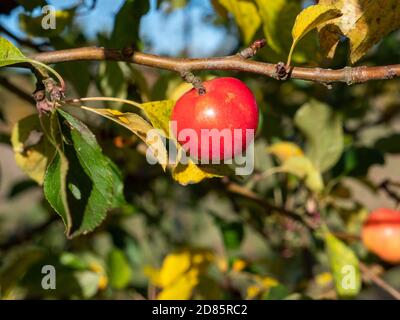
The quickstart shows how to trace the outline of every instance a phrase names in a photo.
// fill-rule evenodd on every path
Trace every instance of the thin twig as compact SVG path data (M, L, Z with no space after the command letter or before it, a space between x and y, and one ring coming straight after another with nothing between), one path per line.
M397 300L400 300L400 292L384 280L369 269L369 267L362 262L359 263L360 267L360 271L361 270L364 281L369 282L371 281L386 292L390 294L391 296Z
M288 210L282 207L279 207L274 205L262 198L251 190L233 182L225 181L225 186L227 191L237 194L243 197L253 201L257 203L267 210L272 211L278 212L290 218L303 224L308 228L312 230L316 229L317 225L310 219L301 216L294 212Z
M48 64L75 61L122 61L162 69L173 71L180 73L187 71L206 70L227 70L247 72L259 74L277 79L281 78L277 73L276 64L266 63L244 59L239 55L209 58L195 59L166 57L127 50L109 49L97 47L84 47L79 48L45 52L31 55L32 59ZM369 80L390 79L400 76L400 64L392 65L372 67L363 66L357 67L347 67L335 70L331 69L296 67L291 68L288 78L314 81L323 83L342 82L349 84L364 82Z

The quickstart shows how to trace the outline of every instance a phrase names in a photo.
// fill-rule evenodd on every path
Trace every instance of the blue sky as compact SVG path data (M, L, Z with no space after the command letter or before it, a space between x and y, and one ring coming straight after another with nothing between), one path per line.
M185 49L185 42L187 45L187 52L189 56L198 57L229 53L236 44L235 37L231 35L223 28L214 26L208 22L203 22L206 15L213 14L213 10L209 0L192 0L187 8L178 10L168 14L155 10L155 4L156 0L151 0L151 11L141 19L141 35L143 39L151 40L152 52L167 55L177 55ZM120 8L124 0L98 0L95 9L88 14L83 15L77 18L76 22L84 27L86 34L90 37L95 37L97 33L112 30L115 15ZM1 16L1 22L16 34L20 36L23 36L18 27L18 15L21 11L15 10L11 16ZM48 0L49 3L53 5L58 9L71 7L80 0Z

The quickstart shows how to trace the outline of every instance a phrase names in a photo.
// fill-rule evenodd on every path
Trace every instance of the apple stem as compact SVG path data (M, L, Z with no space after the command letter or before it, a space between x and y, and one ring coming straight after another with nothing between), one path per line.
M199 94L200 95L204 95L206 92L206 90L200 78L194 75L192 72L188 71L184 71L180 73L180 74L184 81L188 82L186 83L191 83L195 89L196 89Z

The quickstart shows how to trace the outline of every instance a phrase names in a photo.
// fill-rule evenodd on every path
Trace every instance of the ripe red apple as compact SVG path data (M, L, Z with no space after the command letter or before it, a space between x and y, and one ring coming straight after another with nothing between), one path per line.
M362 240L366 248L380 257L381 259L390 263L400 263L400 211L386 208L381 208L372 212L364 224L362 230Z
M258 124L258 109L255 98L250 89L241 80L226 77L205 81L203 84L206 90L206 94L199 94L198 90L192 89L179 98L174 107L171 118L172 121L176 121L176 129L175 135L178 141L191 156L201 161L227 160L232 158L246 149L254 137ZM188 132L195 133L197 137L187 136Z

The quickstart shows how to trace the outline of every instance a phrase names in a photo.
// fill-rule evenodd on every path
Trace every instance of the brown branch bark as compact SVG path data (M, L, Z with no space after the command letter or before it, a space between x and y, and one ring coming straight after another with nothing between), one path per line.
M31 58L47 64L75 61L123 61L140 65L173 71L181 73L187 71L210 70L229 70L254 73L277 79L280 79L276 69L277 65L263 62L248 60L239 55L220 57L196 59L178 58L166 57L143 53L127 49L123 50L99 48L100 47L85 47L72 49L45 52L31 55ZM362 66L358 67L346 67L342 69L328 69L316 68L294 67L290 69L288 78L314 81L323 83L344 82L348 84L359 83L371 80L376 80L391 79L400 76L400 64L396 65L392 65L373 67Z
M386 292L391 295L394 299L399 300L400 300L400 294L399 290L398 290L389 284L384 280L373 272L370 269L367 265L361 262L360 263L360 269L362 273L363 280L366 282L372 282Z

